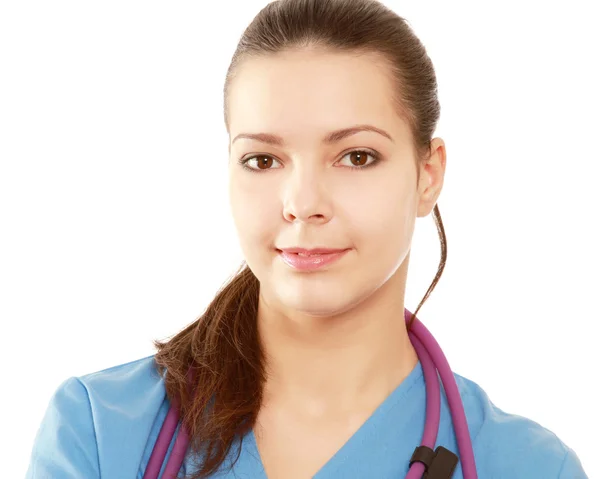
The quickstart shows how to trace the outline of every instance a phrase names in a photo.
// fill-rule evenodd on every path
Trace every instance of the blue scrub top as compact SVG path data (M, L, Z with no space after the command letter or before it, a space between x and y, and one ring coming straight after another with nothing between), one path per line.
M51 399L35 439L26 479L129 479L142 477L169 405L162 378L155 369L154 355L80 377L71 377L60 385ZM499 478L522 479L588 479L577 455L553 433L532 420L516 415L507 414L494 405L483 390L475 383L454 373L463 402L473 445L478 474L481 479ZM383 402L360 428L316 474L313 479L397 479L405 477L410 459L422 436L425 421L426 389L420 361L408 376ZM241 453L232 470L227 470L232 461L226 460L220 472L210 476L216 478L267 479L258 452L254 436L251 431L243 438ZM441 445L458 454L458 449L443 388L440 427L436 446ZM194 459L189 457L182 467L179 477L194 470ZM452 479L463 479L460 461ZM232 447L230 458L237 456L237 447Z

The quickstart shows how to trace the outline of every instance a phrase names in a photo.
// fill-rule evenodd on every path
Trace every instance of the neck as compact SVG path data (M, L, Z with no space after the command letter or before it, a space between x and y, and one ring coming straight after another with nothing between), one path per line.
M267 380L264 391L264 402L282 404L312 416L319 416L372 407L381 403L410 373L417 364L418 358L409 338L404 318L404 298L394 281L390 281L368 299L353 309L335 317L319 317L307 316L291 318L269 306L261 294L259 298L258 321L259 333L267 359Z

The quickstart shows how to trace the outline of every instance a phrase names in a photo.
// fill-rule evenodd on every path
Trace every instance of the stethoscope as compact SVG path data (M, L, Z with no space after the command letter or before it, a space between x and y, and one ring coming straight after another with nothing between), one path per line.
M446 394L459 451L464 479L477 479L477 474L472 446L463 405L453 373L438 343L424 325L415 317L409 333L409 337L421 363L426 384L426 417L425 426L420 446L416 447L409 463L409 470L405 479L450 479L458 462L458 456L440 445L434 452L433 448L436 443L440 419L441 395L438 372ZM164 461L179 424L178 409L172 404L163 423L146 468L143 479L158 479ZM179 430L161 479L175 479L184 461L189 441L187 429L182 425ZM412 314L405 308L405 321L408 322Z

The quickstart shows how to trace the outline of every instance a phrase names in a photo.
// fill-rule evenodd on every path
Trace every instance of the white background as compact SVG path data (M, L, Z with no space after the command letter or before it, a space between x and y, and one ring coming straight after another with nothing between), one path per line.
M63 380L153 354L152 339L165 339L196 319L225 280L242 261L227 202L227 139L221 110L224 75L240 35L266 1L180 2L62 1L3 2L0 7L0 303L3 377L0 420L3 477L23 477L34 437L52 393ZM439 204L448 240L448 261L441 280L418 316L438 339L454 371L480 384L500 409L531 418L551 430L576 451L590 477L600 477L597 455L598 326L599 212L598 84L599 36L593 2L445 2L390 0L384 2L408 20L427 47L437 72L443 114L436 134L447 142L447 175ZM413 312L434 277L440 257L437 234L432 216L418 220L413 242L406 305Z

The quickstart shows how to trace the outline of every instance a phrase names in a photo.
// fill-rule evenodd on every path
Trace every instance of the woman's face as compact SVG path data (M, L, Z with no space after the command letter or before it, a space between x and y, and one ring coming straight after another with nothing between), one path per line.
M417 172L410 129L393 109L391 82L375 56L354 57L349 55L304 51L296 51L270 57L250 59L243 64L231 86L229 102L230 134L230 204L242 251L248 265L260 282L261 296L279 310L318 316L338 315L367 298L393 277L408 254L416 217L428 215L435 203L434 197L425 202L417 185ZM349 249L342 257L333 263L312 271L299 270L287 264L278 250L291 247L312 248L319 247ZM362 131L324 141L332 132L357 126L370 125L386 133ZM238 135L267 133L263 139L247 139ZM239 161L249 159L244 168ZM352 153L359 148L367 153Z

